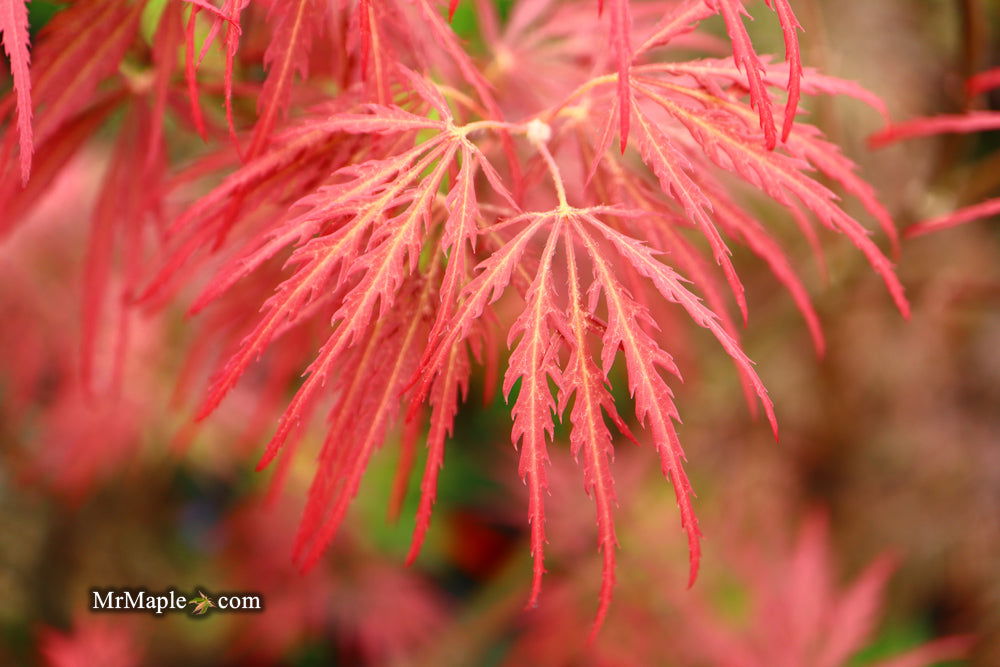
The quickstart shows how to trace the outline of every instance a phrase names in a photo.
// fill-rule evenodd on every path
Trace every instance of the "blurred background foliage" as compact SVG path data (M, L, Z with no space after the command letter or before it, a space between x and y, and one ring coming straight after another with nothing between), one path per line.
M688 418L682 429L706 541L705 569L694 590L686 591L686 556L672 495L649 451L618 443L620 576L608 625L593 648L583 644L596 603L599 566L590 509L568 468L566 447L554 455L548 574L540 608L523 610L530 574L523 494L509 437L509 410L501 397L474 386L448 448L429 541L415 566L403 568L417 501L412 487L396 522L385 517L400 449L391 441L368 471L348 528L316 569L303 576L291 565L290 547L312 464L308 450L297 458L283 493L267 502L269 473L252 472L261 441L246 436L255 402L244 394L196 433L169 406L185 334L180 313L136 336L127 387L115 414L77 414L59 389L73 365L85 217L105 147L96 144L16 235L0 248L0 421L0 664L31 664L90 649L104 652L103 664L478 664L717 664L691 644L704 617L751 636L764 581L780 588L782 577L768 579L768 567L793 557L799 526L828 525L825 572L841 590L882 554L890 552L898 565L870 633L850 664L869 664L943 635L974 633L973 664L1000 665L1000 227L979 223L907 242L898 266L914 305L913 319L905 323L887 308L878 281L846 247L830 245L831 283L810 277L830 345L826 358L816 359L790 302L753 262L738 263L752 307L745 345L776 401L783 430L780 445L741 406L740 389L724 358L692 342L679 409ZM1000 64L999 3L952 0L798 0L807 64L877 90L897 119L967 108L962 84L969 74ZM829 99L809 112L863 169L902 226L998 192L997 137L979 136L915 141L871 154L864 141L881 120L855 103ZM261 591L266 601L264 614L190 617L96 616L85 611L92 586ZM473 2L461 2L453 26L475 49L477 32ZM764 51L781 52L775 21L762 18L753 27ZM33 354L44 366L43 381L26 388L16 370ZM37 0L30 4L34 32L63 5ZM1000 109L998 96L971 103ZM512 2L498 1L503 16Z

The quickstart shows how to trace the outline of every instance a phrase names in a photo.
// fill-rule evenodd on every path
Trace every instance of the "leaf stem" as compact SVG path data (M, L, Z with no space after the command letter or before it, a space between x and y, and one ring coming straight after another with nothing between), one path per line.
M476 131L486 129L505 130L509 132L522 133L526 130L524 124L516 124L502 121L490 120L475 121L461 126L456 126L455 131L464 136Z
M549 172L553 180L556 190L560 208L564 211L568 210L569 208L564 185L559 168L554 159L546 144L540 140L535 140L533 143L539 152L545 162Z

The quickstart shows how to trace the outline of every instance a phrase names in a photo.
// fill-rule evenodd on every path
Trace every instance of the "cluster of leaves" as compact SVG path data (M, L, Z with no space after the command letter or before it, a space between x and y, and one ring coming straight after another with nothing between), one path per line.
M220 349L228 351L195 412L198 421L210 416L256 361L263 359L257 382L268 406L277 405L299 372L306 374L280 418L258 467L279 459L278 484L312 416L325 409L327 428L295 548L297 562L310 567L337 533L372 456L397 423L404 429L396 504L405 495L419 437L425 430L428 450L410 559L415 559L428 529L443 454L475 362L484 364L489 392L499 374L502 338L512 347L501 386L512 405L512 433L529 499L534 575L530 603L538 598L544 566L547 452L556 421L568 412L570 448L583 468L584 486L595 506L604 569L597 627L607 614L615 568L613 429L632 440L641 428L675 491L696 577L700 534L676 426L680 419L670 384L681 375L672 355L679 313L714 336L777 432L772 402L739 341L737 320L749 317L745 291L730 256L735 243L761 259L793 297L820 353L824 339L808 294L776 236L733 194L746 185L784 210L823 260L816 225L844 234L868 260L905 316L909 308L890 262L823 179L856 198L895 244L893 222L848 159L796 115L801 96L832 94L853 96L884 112L878 100L856 86L802 68L795 18L787 0L768 0L781 25L786 47L784 64L756 54L745 26L742 0L575 1L523 0L503 20L490 1L476 1L479 40L466 47L432 0L251 2L76 0L38 35L29 74L23 2L2 0L0 18L16 86L0 110L10 120L0 150L0 233L13 227L99 127L114 118L118 133L93 216L85 280L82 377L93 391L120 383L114 368L102 375L93 364L110 298L127 307L112 332L123 350L130 309L161 305L200 284L191 312L207 311L191 359L195 368ZM732 50L699 60L670 60L676 48L719 48L694 29L721 15ZM218 148L180 168L173 146L184 146L185 134L201 136ZM623 373L631 400L614 400L611 380ZM593 49L592 35L602 35L605 48Z

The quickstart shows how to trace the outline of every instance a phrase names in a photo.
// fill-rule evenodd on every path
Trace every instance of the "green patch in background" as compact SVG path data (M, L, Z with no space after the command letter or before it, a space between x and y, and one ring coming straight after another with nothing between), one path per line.
M934 640L937 636L924 623L914 619L906 619L905 623L896 623L886 625L871 642L848 662L849 667L860 667L891 659ZM933 663L939 667L956 666L964 663L948 661Z
M468 40L474 38L478 33L478 27L473 3L468 1L460 2L451 20L451 26L454 32L463 40Z
M67 7L68 5L47 0L32 0L28 5L29 23L32 40L39 30L49 23L56 14Z

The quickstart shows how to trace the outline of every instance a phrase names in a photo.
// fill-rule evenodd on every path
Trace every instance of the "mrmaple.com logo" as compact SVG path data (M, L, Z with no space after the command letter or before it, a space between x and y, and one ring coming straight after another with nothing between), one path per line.
M198 616L206 614L209 610L247 612L263 611L263 600L261 594L250 592L221 593L210 595L199 589L189 595L180 594L174 588L158 593L151 593L144 589L137 590L127 589L96 589L91 591L91 611L126 612L136 612L151 613L158 616L168 612L186 611L191 614Z

